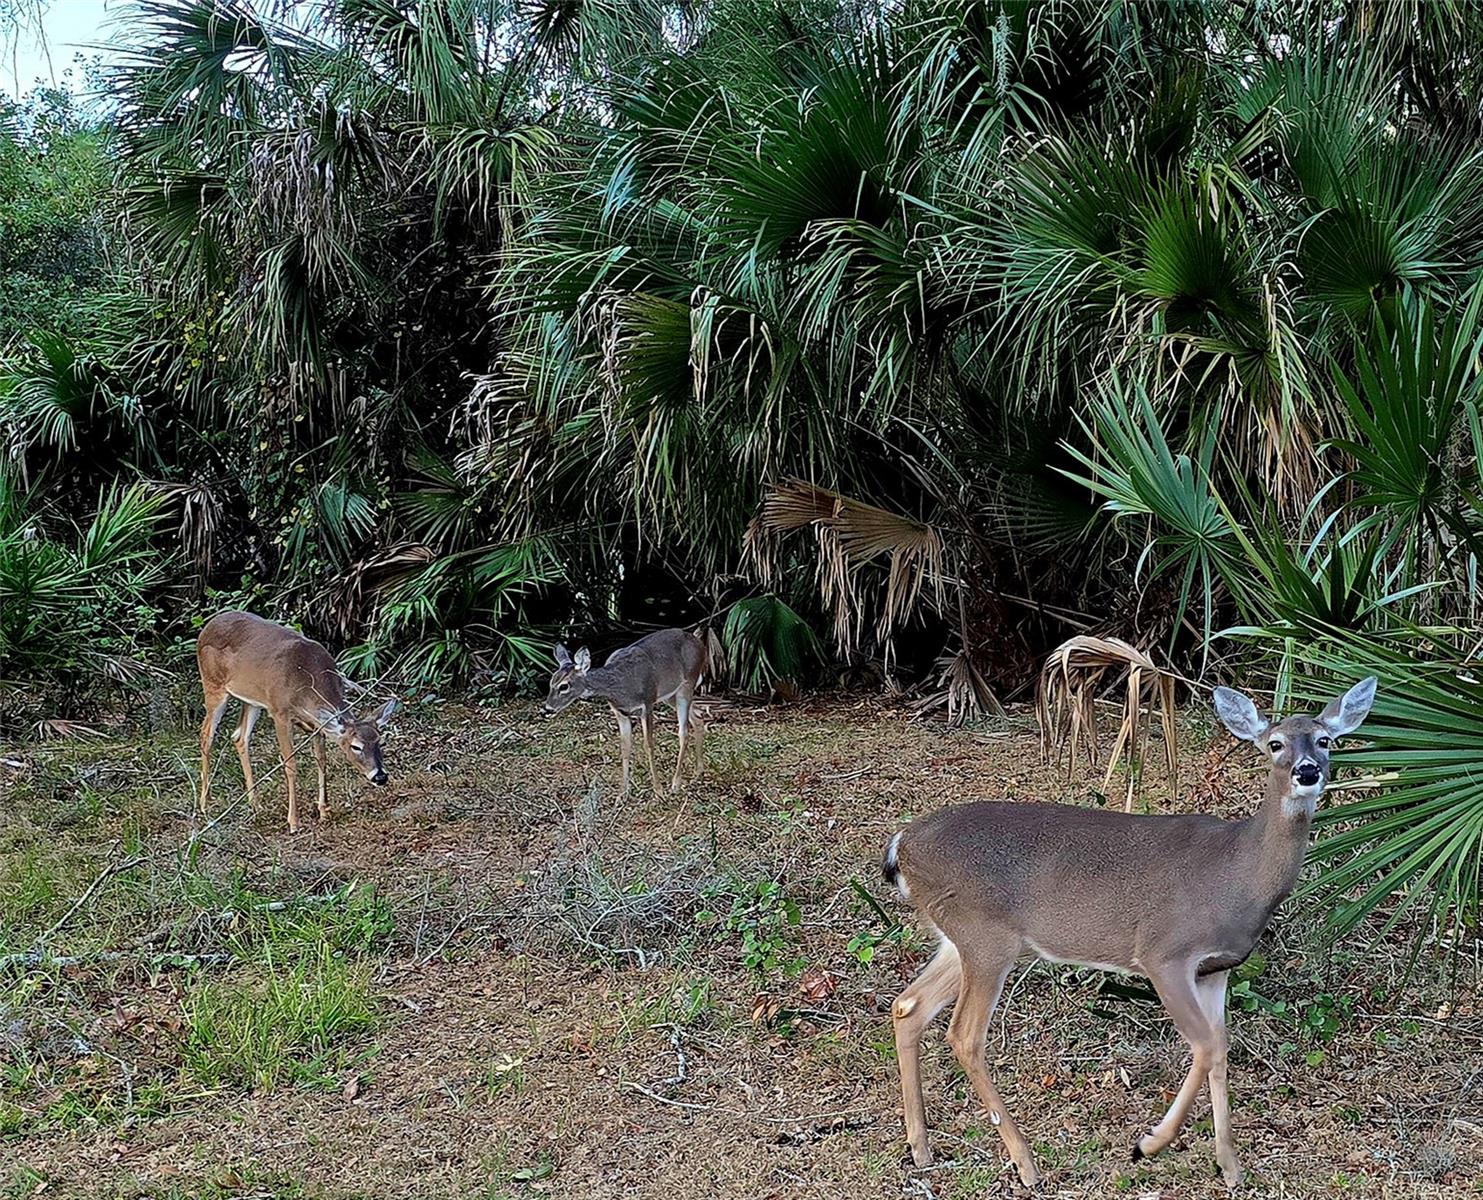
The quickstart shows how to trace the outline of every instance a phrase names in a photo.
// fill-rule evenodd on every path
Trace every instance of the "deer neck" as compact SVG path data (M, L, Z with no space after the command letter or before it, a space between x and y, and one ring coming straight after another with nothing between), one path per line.
M586 696L606 701L617 706L616 694L621 690L621 680L616 677L611 667L591 667L583 677L586 687Z
M1272 910L1290 893L1302 868L1319 789L1310 796L1296 796L1289 773L1284 770L1270 772L1264 801L1248 825L1248 846L1255 861L1249 877L1253 891L1268 899Z
M321 731L331 736L339 736L354 717L337 677L333 681L321 680L319 686L302 698L297 715L300 722L309 728Z

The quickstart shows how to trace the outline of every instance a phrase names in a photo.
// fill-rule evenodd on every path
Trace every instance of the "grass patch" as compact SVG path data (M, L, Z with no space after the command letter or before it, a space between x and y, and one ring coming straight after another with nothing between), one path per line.
M23 1131L26 1124L26 1113L19 1107L0 1099L0 1140L6 1139L18 1135Z
M60 913L65 898L84 887L80 859L74 854L66 853L52 845L39 840L12 849L0 864L0 935L0 949L22 946L28 942L21 929L29 924L41 928L48 919Z
M17 1200L34 1195L40 1186L46 1182L46 1177L30 1167L23 1164L12 1169L5 1183L4 1191L0 1193L6 1200Z
M325 1194L318 1190L308 1191L301 1182L279 1172L263 1173L246 1164L215 1169L209 1177L186 1185L173 1184L166 1188L133 1180L107 1195L123 1200L241 1200L312 1200Z
M201 980L193 986L184 1004L187 1029L183 1061L189 1073L205 1086L230 1086L268 1090L280 1086L331 1087L351 1060L349 1044L376 1026L368 968L337 954L325 944L287 953L277 947L266 947L255 965L219 980Z

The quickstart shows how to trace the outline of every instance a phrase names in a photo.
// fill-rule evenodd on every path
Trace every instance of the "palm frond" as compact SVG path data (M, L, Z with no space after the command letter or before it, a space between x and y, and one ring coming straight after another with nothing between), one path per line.
M1122 675L1122 712L1101 785L1105 791L1119 762L1125 763L1127 778L1125 811L1131 812L1136 789L1141 789L1143 763L1146 759L1148 733L1155 721L1159 722L1171 795L1177 795L1178 744L1175 723L1174 678L1144 652L1117 638L1078 635L1062 643L1047 657L1040 676L1036 705L1044 755L1071 769L1079 747L1093 766L1102 761L1096 707L1108 685L1107 674Z
M818 585L826 606L831 610L837 646L843 651L858 646L864 617L866 591L860 573L863 566L887 559L887 571L875 635L884 642L922 598L925 590L940 605L942 596L946 550L941 532L933 526L795 478L771 487L748 534L750 550L765 576L773 567L766 537L811 528L816 538Z

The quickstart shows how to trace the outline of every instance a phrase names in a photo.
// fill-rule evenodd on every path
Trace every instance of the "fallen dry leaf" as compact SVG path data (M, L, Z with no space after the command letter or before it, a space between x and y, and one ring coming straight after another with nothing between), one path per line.
M754 999L752 1007L751 1018L754 1023L770 1026L775 1023L782 1008L781 1001L766 994L758 994Z
M814 966L805 970L800 978L799 986L802 994L811 1001L822 1001L835 994L837 983L835 977L828 971L820 967Z

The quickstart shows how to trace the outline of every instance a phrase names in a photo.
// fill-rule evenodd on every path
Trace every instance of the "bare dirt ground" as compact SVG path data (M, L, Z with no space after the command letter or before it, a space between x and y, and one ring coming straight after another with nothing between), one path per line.
M1042 764L1032 723L1018 718L960 732L869 701L754 709L712 701L708 777L679 796L617 795L617 742L603 713L588 708L542 722L534 705L418 707L399 720L386 754L393 785L373 790L336 768L331 823L288 836L276 777L249 812L229 745L219 740L215 825L191 817L195 739L188 731L0 751L0 889L0 984L0 1196L183 1197L968 1197L1024 1194L935 1025L929 1033L924 1076L939 1165L923 1171L906 1166L888 1001L930 952L908 910L878 878L882 844L904 820L963 797L1098 802L1096 774L1066 778ZM1469 964L1454 982L1432 954L1401 987L1409 939L1323 949L1312 916L1289 904L1251 962L1231 1018L1233 1117L1253 1196L1439 1197L1483 1194L1483 999ZM1127 1148L1164 1108L1187 1068L1187 1053L1158 1008L1092 972L1025 964L1015 971L989 1037L990 1070L1038 1152L1045 1196L1221 1197L1206 1106L1164 1157L1133 1165ZM1255 763L1193 715L1177 801L1150 776L1143 804L1241 815L1259 795ZM275 1052L260 1020L283 1010L303 1037ZM46 962L17 958L51 928ZM258 737L259 772L275 761L270 736Z

